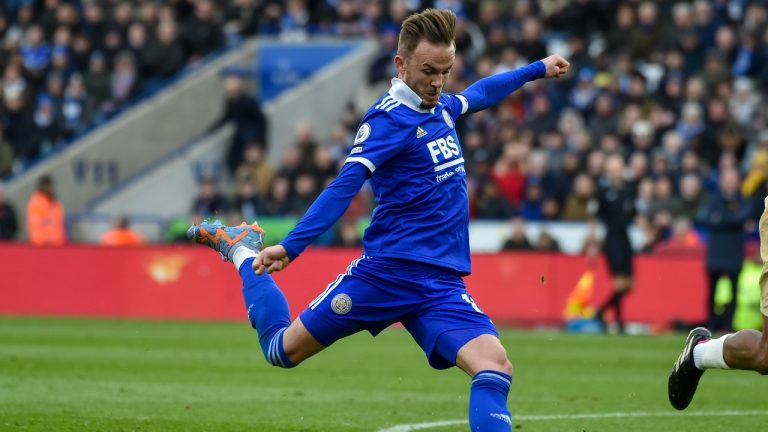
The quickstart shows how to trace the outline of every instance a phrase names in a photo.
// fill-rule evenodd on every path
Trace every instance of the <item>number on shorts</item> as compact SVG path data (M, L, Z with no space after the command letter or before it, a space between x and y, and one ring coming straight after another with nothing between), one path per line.
M479 308L475 302L467 293L461 295L464 300L471 305L474 310L479 313L483 313Z

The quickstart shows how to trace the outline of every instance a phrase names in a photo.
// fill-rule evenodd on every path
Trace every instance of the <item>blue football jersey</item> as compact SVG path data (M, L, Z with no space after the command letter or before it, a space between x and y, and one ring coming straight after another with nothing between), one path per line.
M370 184L378 205L374 210L371 224L364 234L363 244L366 255L399 258L431 264L451 269L468 275L471 269L468 232L469 208L463 155L455 129L455 120L469 109L466 99L460 95L442 94L437 106L432 109L420 108L421 98L402 81L395 78L389 91L363 117L346 163L361 163L371 171Z

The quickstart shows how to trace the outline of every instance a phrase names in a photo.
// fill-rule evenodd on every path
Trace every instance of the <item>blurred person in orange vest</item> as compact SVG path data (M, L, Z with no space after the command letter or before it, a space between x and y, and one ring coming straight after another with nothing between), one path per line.
M130 228L130 223L127 217L123 216L119 216L116 220L113 228L109 230L102 235L100 243L106 246L136 246L145 244L145 240L136 232Z
M675 254L697 252L704 252L704 245L701 239L697 233L692 227L691 221L685 217L680 217L675 220L672 229L672 233L670 237L657 245L652 251L656 254Z
M62 245L66 243L66 234L64 220L64 210L62 205L56 198L54 192L54 183L52 178L48 175L44 175L39 179L38 190L32 194L27 206L27 225L29 240L32 245Z

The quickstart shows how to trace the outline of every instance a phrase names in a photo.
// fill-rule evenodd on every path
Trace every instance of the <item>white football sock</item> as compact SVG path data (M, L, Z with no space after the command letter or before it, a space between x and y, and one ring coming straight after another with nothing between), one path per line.
M721 369L730 369L724 359L723 351L724 341L732 334L727 334L721 337L694 346L693 355L695 366L699 369L703 370L712 368Z
M255 258L257 255L257 253L251 249L243 246L238 246L234 253L232 261L235 266L239 271L242 265L246 259L251 258Z

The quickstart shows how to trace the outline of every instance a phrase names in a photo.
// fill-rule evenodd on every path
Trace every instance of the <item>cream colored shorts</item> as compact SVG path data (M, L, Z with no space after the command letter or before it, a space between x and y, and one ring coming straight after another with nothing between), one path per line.
M761 297L760 301L761 313L768 318L768 196L765 200L765 206L759 222L760 246L760 251L763 264L760 280Z

